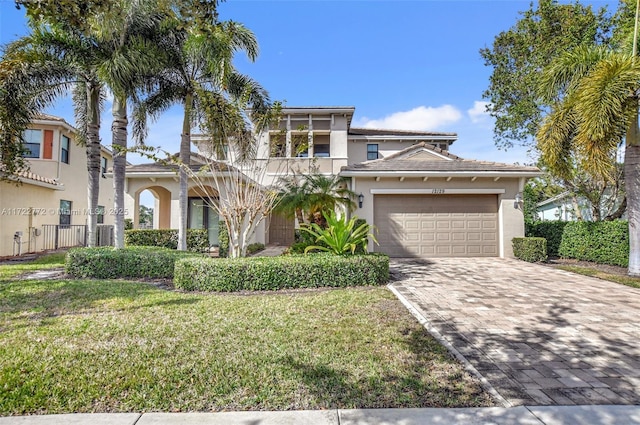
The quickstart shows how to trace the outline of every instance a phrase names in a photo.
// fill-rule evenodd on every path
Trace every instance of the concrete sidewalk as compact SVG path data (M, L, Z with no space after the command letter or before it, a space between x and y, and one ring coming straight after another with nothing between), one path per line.
M0 425L79 425L83 424L100 425L269 425L425 425L437 424L460 425L589 425L640 424L640 406L540 406L536 407L522 406L507 408L432 408L410 409L349 409L308 411L189 413L149 413L77 414L7 417L0 417Z

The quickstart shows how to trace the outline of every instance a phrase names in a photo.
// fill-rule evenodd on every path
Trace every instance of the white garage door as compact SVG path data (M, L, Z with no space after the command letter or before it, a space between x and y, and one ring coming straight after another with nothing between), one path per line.
M374 195L374 222L378 229L377 239L380 245L376 247L376 251L383 252L393 257L453 257L498 256L498 204L497 195Z

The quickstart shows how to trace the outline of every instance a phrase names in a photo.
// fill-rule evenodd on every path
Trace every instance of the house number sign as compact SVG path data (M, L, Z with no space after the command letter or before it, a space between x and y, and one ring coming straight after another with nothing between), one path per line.
M445 193L445 189L432 189L432 194L443 194Z

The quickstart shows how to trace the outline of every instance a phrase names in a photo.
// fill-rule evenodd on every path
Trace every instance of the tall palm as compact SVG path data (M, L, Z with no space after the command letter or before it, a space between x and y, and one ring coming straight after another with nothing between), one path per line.
M162 65L163 52L159 47L159 41L163 35L162 24L168 17L159 6L157 0L119 0L114 8L105 13L96 16L93 32L101 47L102 54L99 60L98 74L111 90L114 96L112 107L112 145L114 153L113 160L114 208L114 243L116 248L124 248L124 188L128 130L127 100L134 98L150 76Z
M164 69L157 74L154 88L136 110L139 125L135 127L136 134L141 138L146 134L146 116L156 117L174 104L181 104L184 110L179 157L181 165L179 169L179 201L178 250L186 250L187 199L188 193L188 174L186 169L190 164L192 128L198 124L211 136L214 150L218 148L232 136L242 152L246 153L253 145L247 121L241 111L243 104L251 108L251 118L262 117L271 105L267 93L258 83L235 71L232 61L236 52L245 52L250 60L255 60L259 51L254 34L240 24L233 22L220 22L208 27L206 31L199 31L194 28L186 28L177 21L174 31L165 37L162 47L165 51L167 61Z
M53 23L45 24L35 22L31 34L12 43L7 47L0 63L0 116L2 120L4 144L12 143L20 145L22 133L33 119L44 109L69 92L73 94L74 107L78 132L78 141L86 146L88 176L88 245L94 247L96 239L97 213L100 172L100 110L104 94L104 87L97 74L95 64L95 43L81 31L68 26L64 27Z
M567 53L554 62L545 70L542 89L548 98L557 97L557 102L538 132L538 145L542 155L542 160L562 176L570 172L573 164L607 178L614 169L616 149L625 140L624 175L629 223L630 252L629 257L629 275L640 276L640 131L638 122L640 87L640 65L634 55L597 47L592 48L580 48ZM558 99L557 93L563 94Z

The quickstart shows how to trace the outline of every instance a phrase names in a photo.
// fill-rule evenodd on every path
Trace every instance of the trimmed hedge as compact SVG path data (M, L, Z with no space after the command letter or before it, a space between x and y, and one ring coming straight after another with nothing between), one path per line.
M539 237L547 239L547 254L551 256L559 256L559 249L562 239L564 229L568 222L564 221L537 221L539 222L525 223L525 237Z
M219 233L218 237L219 251L219 257L224 258L228 257L229 253L229 236L227 228L226 223L220 220L219 225Z
M176 260L187 257L201 256L200 254L157 247L129 247L117 250L111 247L97 247L95 248L76 248L68 251L65 261L65 270L67 274L79 278L98 278L102 279L125 278L173 278L174 272L174 265Z
M563 257L606 264L628 267L629 245L628 221L612 221L590 222L578 221L580 222L569 222L565 227L558 254Z
M269 290L322 287L340 287L385 284L389 277L389 257L382 255L363 255L341 256L317 254L305 256L258 257L231 259L187 258L177 260L175 268L174 283L176 287L186 290L214 291Z
M537 237L526 237L522 238L512 238L514 256L524 261L531 262L542 262L547 260L547 241L545 238Z
M134 229L125 231L125 245L130 246L145 246L160 247L172 249L177 249L178 239L178 229ZM187 247L189 251L198 252L208 252L209 248L208 229L187 229Z

